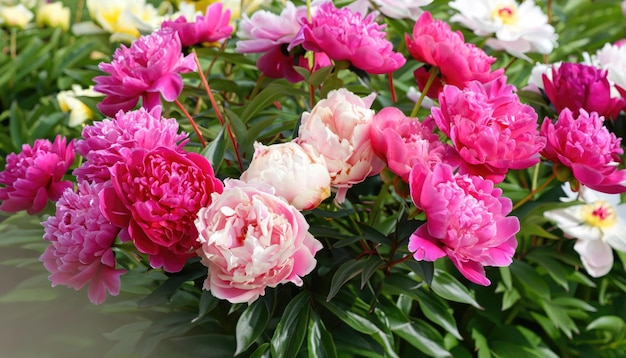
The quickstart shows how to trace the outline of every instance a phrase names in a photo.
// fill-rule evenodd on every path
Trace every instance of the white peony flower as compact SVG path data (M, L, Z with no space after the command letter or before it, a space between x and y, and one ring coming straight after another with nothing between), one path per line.
M356 0L348 6L351 9L364 15L372 9L378 10L387 17L395 19L407 19L416 20L424 11L420 8L430 4L434 0L372 0L374 1L366 0Z
M618 86L625 90L626 90L626 47L608 43L606 43L603 47L594 54L590 56L587 52L582 54L584 59L583 63L597 67L608 71L607 77L611 85L611 97L616 98L621 96L619 92L614 86Z
M40 27L58 27L65 31L69 30L70 20L70 10L67 6L65 8L61 2L45 3L37 9L36 21Z
M143 33L150 33L158 28L162 20L154 6L145 2L145 0L136 0L132 1L122 0L87 0L86 4L92 20L103 29L112 34L110 39L111 41L130 42L137 38Z
M73 85L71 90L61 91L57 94L57 100L62 111L70 114L68 126L73 127L79 126L86 121L93 118L93 113L90 108L77 98L82 96L87 97L97 97L103 95L94 91L92 85L87 89L83 89L78 85Z
M7 27L15 27L20 29L24 29L34 18L34 14L27 8L22 4L18 4L13 6L0 6L0 25Z

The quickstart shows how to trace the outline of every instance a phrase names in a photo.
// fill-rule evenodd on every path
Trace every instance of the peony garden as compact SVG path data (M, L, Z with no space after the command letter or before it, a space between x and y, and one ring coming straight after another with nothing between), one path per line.
M626 2L611 0L338 0L171 0L0 0L0 265L1 355L11 357L339 357L494 357L625 357L626 351L626 169L624 158L626 127Z

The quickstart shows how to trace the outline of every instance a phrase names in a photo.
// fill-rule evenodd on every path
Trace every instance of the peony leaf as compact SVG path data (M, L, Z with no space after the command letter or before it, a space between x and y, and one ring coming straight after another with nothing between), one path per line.
M478 303L468 289L454 277L448 273L444 271L436 269L434 275L433 281L431 285L431 288L436 294L445 299L457 302L469 304L479 309L483 309Z
M272 357L281 358L287 358L296 357L303 343L307 330L310 312L310 306L308 301L310 297L307 292L301 292L290 301L285 310L271 340L271 353Z
M264 299L258 299L247 307L239 319L236 326L236 336L237 346L235 354L236 356L249 348L264 331L269 321L270 315Z
M324 324L317 313L313 311L310 317L308 332L309 331L307 343L309 358L329 358L338 357L336 348L333 337L327 330Z
M367 260L361 260L351 259L340 266L337 270L333 276L330 288L326 300L329 301L337 294L343 285L356 276L362 273L367 264Z

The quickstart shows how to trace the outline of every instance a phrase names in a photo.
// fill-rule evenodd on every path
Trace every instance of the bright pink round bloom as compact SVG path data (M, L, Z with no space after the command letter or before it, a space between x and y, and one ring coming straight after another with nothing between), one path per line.
M370 130L371 141L374 152L386 162L390 170L402 178L405 182L409 183L409 175L414 165L421 163L430 168L441 162L458 163L456 152L450 145L442 143L433 131L435 124L431 116L421 123L415 118L406 117L399 109L392 107L385 107L375 115Z
M198 241L202 244L197 253L208 268L208 276L203 286L216 297L235 303L252 302L265 293L266 287L275 287L280 284L291 282L298 286L303 284L302 278L313 270L316 264L315 255L323 245L308 232L309 226L304 217L297 209L273 194L271 187L264 188L232 179L227 179L223 194L214 194L211 205L200 210L196 224L199 234Z
M149 111L143 108L125 113L120 110L114 118L96 122L85 127L82 132L83 139L78 140L75 145L77 154L84 158L83 164L72 172L79 180L86 180L94 182L102 182L110 180L111 174L109 169L126 158L133 149L140 148L150 150L161 146L183 152L183 146L188 141L185 133L178 134L179 125L175 118L161 118L161 107L158 106Z
M312 17L311 22L305 23L302 29L303 47L308 50L326 53L333 61L349 61L352 66L371 74L380 74L392 72L401 67L406 61L402 54L393 51L393 45L385 37L384 26L373 22L377 14L373 13L364 18L358 13L346 8L337 9L332 2L327 2L319 6L318 10Z
M114 52L112 63L100 63L99 68L108 74L107 76L98 76L94 78L95 85L94 90L108 96L97 105L100 111L108 116L113 116L120 110L127 111L133 108L141 97L143 107L149 110L161 104L161 96L167 101L174 101L182 91L183 85L181 73L195 71L196 67L193 55L183 56L181 43L176 31L169 28L164 28L133 41L128 49L124 44Z
M439 67L439 74L428 93L429 97L435 97L445 84L453 85L462 88L469 81L474 80L484 83L492 80L502 75L505 70L501 69L491 72L491 65L495 62L496 58L488 56L484 51L473 44L465 43L463 35L460 31L453 32L448 24L440 20L434 20L429 12L423 12L415 23L411 39L408 35L405 36L408 52L417 60L431 66ZM415 74L422 91L429 76L426 68L420 67Z
M99 203L99 193L105 184L90 184L82 180L78 185L78 191L74 192L71 188L66 189L56 205L56 213L41 224L45 230L44 239L51 243L40 258L47 270L51 273L49 277L53 286L64 285L79 290L89 282L88 297L92 303L99 304L104 302L108 293L115 296L120 293L120 276L125 270L115 268L116 264L112 246L120 230L101 214Z
M613 118L617 117L622 109L626 106L626 102L621 98L611 98L611 85L607 77L607 71L592 66L579 63L563 63L559 66L552 66L552 80L545 74L542 75L544 90L546 95L554 106L557 112L561 112L564 108L568 108L572 111L574 116L578 116L579 110L584 109L587 113L596 112L601 116L608 118Z
M151 151L135 149L124 162L116 164L111 170L111 181L113 185L103 189L100 194L100 207L105 216L115 225L122 228L120 238L125 241L132 240L138 251L148 255L152 267L157 268L162 267L167 272L176 272L182 269L188 258L196 256L198 232L194 224L198 211L209 204L213 192L222 192L223 188L222 183L216 178L209 162L201 155L194 153L182 153L163 147L159 147Z
M574 177L581 183L595 190L606 193L613 194L626 192L626 170L617 168L624 150L620 147L621 138L618 138L603 125L604 119L595 112L587 113L584 109L580 109L580 113L576 118L570 109L566 108L560 112L557 122L553 124L549 117L545 119L541 127L541 134L547 138L547 144L541 154L549 160L560 165L570 168Z
M501 196L502 190L494 187L493 182L478 176L455 174L448 164L440 164L431 171L416 166L411 176L411 195L415 203L424 210L427 221L411 235L408 247L416 260L434 261L447 255L464 277L477 284L485 286L491 284L485 273L484 266L510 266L517 244L515 234L519 231L520 225L517 217L506 217L512 208L511 199Z
M8 212L17 212L25 209L29 215L33 215L43 210L47 204L48 200L55 201L59 199L65 189L73 186L71 181L63 180L64 176L73 163L75 158L73 150L73 140L67 145L67 139L58 135L53 143L45 139L37 139L32 147L25 143L22 147L22 152L18 154L14 153L9 154L6 158L5 170L0 173L0 183L5 187L0 187L0 210Z
M220 2L215 2L207 7L206 11L206 15L199 15L194 22L188 22L186 18L182 16L173 21L167 20L161 24L161 28L170 28L174 30L178 33L182 46L186 47L204 43L208 43L218 41L229 37L232 33L233 27L229 25L230 19L230 9L223 10L223 4Z
M465 88L461 89L447 84L439 95L440 108L432 108L432 115L440 130L451 139L462 160L460 172L480 176L501 183L509 169L524 169L537 164L540 160L539 153L545 145L545 138L539 136L537 119L537 115L533 108L520 102L518 97L514 92L514 86L506 84L506 77L503 76L484 85L476 81L469 82Z

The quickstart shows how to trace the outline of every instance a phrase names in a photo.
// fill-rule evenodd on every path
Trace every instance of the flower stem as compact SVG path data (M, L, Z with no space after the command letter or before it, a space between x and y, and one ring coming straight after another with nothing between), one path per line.
M392 103L394 103L397 101L395 89L393 83L393 74L390 72L388 75L389 84L390 92Z
M409 117L414 118L415 118L419 109L420 108L423 101L431 87L439 72L439 71L438 67L434 66L430 68L429 73L430 74L429 78L422 91L420 96L413 109Z
M192 125L195 131L198 136L203 147L204 148L206 147L206 143L197 125L190 114L188 112L182 104L178 99L174 99L176 104L180 109Z
M11 28L10 43L10 54L11 58L15 59L17 55L16 52L17 52L16 47L16 41L17 43L16 35L17 31L15 27Z
M512 207L512 211L513 211L520 207L524 204L530 200L539 192L545 189L556 177L557 176L553 173L550 177L543 182L540 186L533 190L528 195L518 202Z

